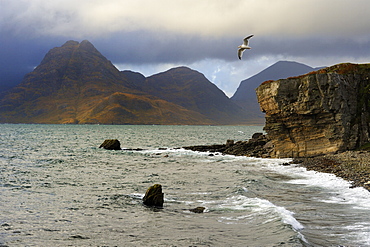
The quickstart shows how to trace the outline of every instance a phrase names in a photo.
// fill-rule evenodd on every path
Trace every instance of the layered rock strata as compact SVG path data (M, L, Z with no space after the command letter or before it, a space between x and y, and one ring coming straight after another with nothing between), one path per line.
M351 64L347 63L337 65L296 77L273 81L267 81L261 84L256 90L257 97L262 111L266 113L266 123L264 129L273 147L273 151L269 154L273 157L305 157L354 149L370 141L369 135L370 129L370 64Z

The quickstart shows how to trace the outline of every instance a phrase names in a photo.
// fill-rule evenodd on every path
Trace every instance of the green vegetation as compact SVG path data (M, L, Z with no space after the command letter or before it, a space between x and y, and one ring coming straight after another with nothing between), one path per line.
M370 151L370 143L367 143L357 149L357 151Z

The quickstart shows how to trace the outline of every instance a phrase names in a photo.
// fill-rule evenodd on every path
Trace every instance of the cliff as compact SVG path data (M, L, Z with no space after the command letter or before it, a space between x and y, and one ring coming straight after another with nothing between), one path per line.
M231 98L232 101L243 108L247 112L259 123L264 124L265 120L264 114L260 110L256 95L255 90L262 82L269 80L275 80L282 79L294 76L298 76L315 70L317 70L311 67L300 63L289 61L279 61L274 64L263 70L257 74L247 79L242 81L234 94Z
M304 157L355 149L370 141L370 64L354 64L344 63L299 76L273 81L267 81L261 84L256 90L257 97L261 109L266 115L265 131L273 147L272 157Z

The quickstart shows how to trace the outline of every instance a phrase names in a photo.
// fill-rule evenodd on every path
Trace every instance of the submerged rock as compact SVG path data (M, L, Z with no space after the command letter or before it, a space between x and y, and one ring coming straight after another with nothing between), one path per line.
M188 210L191 212L196 213L203 213L205 209L205 207L197 207L193 209Z
M98 147L101 148L102 148L110 150L121 150L120 143L117 139L107 139Z
M161 207L163 207L164 199L164 193L162 193L162 186L159 184L154 184L154 185L149 187L146 192L144 197L143 198L143 203L148 206Z

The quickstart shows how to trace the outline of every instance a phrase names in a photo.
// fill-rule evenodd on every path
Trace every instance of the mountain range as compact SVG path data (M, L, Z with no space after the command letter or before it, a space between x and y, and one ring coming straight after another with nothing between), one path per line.
M2 95L0 99L0 123L44 123L67 124L177 124L200 125L234 125L263 124L264 119L257 102L254 89L265 80L278 79L310 72L313 68L293 62L279 62L253 77L242 82L232 98L228 98L220 89L199 72L186 67L173 68L167 71L146 77L137 72L129 71L120 71L88 41L84 40L80 43L76 41L68 41L62 46L51 49L37 67L25 76L22 82Z

